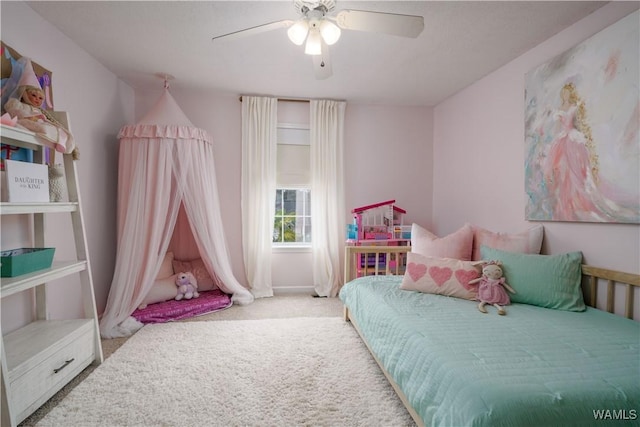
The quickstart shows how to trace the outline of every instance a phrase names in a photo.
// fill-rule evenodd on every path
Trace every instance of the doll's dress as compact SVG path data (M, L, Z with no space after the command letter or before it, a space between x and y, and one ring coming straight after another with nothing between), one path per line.
M552 143L546 160L545 180L551 196L555 202L553 207L555 220L584 220L586 215L601 214L600 208L594 203L592 196L595 192L596 185L591 170L591 164L590 155L586 146L586 139L584 134L574 127L574 123L577 108L575 104L565 111L559 110L553 115L560 129Z
M52 122L40 109L25 103L15 98L10 98L5 105L5 109L12 117L18 117L17 123L21 126L35 133L54 144L56 151L64 153L71 153L75 147L72 134L60 124Z
M481 302L485 302L491 304L506 305L510 305L510 298L503 285L506 282L504 277L496 280L483 277L479 282L477 300Z

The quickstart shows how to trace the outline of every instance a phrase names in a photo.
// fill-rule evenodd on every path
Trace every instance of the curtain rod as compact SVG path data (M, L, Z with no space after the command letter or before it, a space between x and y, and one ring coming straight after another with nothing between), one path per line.
M295 98L282 98L278 97L277 100L279 101L294 102L298 102L309 103L310 101L309 99ZM239 101L242 102L243 97L242 95L239 97Z

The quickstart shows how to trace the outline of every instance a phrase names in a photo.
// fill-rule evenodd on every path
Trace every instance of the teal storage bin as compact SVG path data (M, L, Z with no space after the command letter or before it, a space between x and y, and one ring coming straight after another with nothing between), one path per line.
M1 261L0 277L14 277L51 267L55 250L55 248L20 248L0 252Z

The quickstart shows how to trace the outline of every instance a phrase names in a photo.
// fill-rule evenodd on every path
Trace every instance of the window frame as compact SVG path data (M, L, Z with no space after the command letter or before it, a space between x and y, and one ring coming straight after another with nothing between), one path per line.
M277 123L278 133L277 145L298 145L310 147L310 128L309 124ZM278 192L287 190L298 191L305 191L308 201L303 201L303 214L300 215L296 212L295 218L303 217L303 221L310 221L312 226L312 220L310 204L311 200L311 190L310 183L300 185L290 184L276 184L276 201ZM310 250L312 244L312 240L301 242L272 242L272 249L289 251L300 250L305 251ZM300 136L300 140L290 137L299 131L306 132L306 135ZM278 217L276 209L278 205L274 205L274 221L273 228L275 231L276 220ZM293 134L284 135L288 129ZM310 212L304 212L308 204ZM288 217L282 214L282 218ZM306 239L305 234L302 239ZM305 225L303 222L303 231Z
M301 191L308 200L303 200L301 204L303 208L302 214L297 213L294 215L284 215L284 211L282 215L277 215L277 201L274 207L274 211L275 211L273 228L275 229L276 222L278 218L296 218L296 224L298 218L302 218L303 222L302 226L302 230L305 230L306 220L310 221L311 223L309 227L312 227L312 220L310 204L311 202L311 189L307 187L276 187L276 201L277 199L277 191L285 192L283 191ZM312 240L307 241L296 242L272 241L272 247L281 249L284 248L311 248L312 244ZM307 203L310 211L306 212ZM303 234L303 239L306 239L306 234Z

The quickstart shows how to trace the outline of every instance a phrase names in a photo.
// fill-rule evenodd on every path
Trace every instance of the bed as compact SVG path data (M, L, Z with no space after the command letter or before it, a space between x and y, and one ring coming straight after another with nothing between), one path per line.
M579 264L589 298L583 312L555 309L515 302L507 307L507 316L479 313L473 300L401 289L409 247L351 247L345 249L345 284L339 295L344 304L345 319L353 324L417 425L438 426L562 426L599 424L604 420L640 423L640 322L633 320L634 289L640 285L640 276ZM614 314L615 289L623 287L625 317ZM605 281L606 311L597 309L598 284ZM360 263L364 253L365 259L376 258L374 263Z

